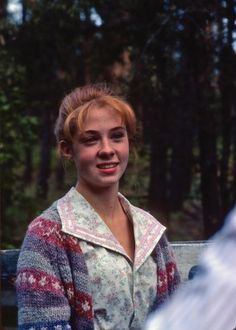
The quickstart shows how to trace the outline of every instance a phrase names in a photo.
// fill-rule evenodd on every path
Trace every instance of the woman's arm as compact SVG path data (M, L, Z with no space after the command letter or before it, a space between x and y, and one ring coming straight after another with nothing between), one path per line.
M180 283L180 276L177 267L172 247L170 245L165 235L163 235L156 247L153 256L155 261L157 265L157 295L155 303L152 307L151 311L153 311L161 306L165 302L169 299L169 297L178 287Z
M60 227L58 223L44 219L39 217L30 225L23 243L20 254L18 264L17 281L18 317L19 329L42 329L53 330L58 329L62 330L71 328L70 321L71 315L71 311L66 284L62 279L61 275L60 258L65 253L60 234Z
M163 256L165 264L166 276L168 294L170 295L179 287L180 281L181 281L180 276L176 262L173 249L169 243L165 234L164 234L161 239L159 243L160 254Z

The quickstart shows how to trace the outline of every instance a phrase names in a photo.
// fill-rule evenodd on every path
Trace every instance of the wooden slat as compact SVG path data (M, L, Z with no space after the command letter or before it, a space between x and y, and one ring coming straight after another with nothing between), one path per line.
M199 256L207 246L208 245L213 243L202 241L185 241L181 242L180 241L176 242L172 242L171 244L174 250L175 255L182 282L188 281L189 277L189 273L192 267L198 264Z
M19 254L19 250L5 250L0 252L1 260L1 316L2 314L1 323L1 329L8 330L17 330L17 314L16 297L15 288L16 270L17 262Z

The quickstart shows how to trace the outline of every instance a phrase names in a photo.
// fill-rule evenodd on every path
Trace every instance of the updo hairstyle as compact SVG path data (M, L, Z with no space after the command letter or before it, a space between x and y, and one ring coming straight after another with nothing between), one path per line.
M136 128L136 118L132 107L124 100L113 92L114 91L104 84L95 84L93 85L87 85L74 89L72 92L65 96L61 103L59 110L59 114L55 126L55 133L58 145L62 141L64 141L71 145L75 136L78 131L82 132L84 124L90 112L94 109L106 108L116 110L120 115L123 123L126 127L129 139L132 140L135 134Z

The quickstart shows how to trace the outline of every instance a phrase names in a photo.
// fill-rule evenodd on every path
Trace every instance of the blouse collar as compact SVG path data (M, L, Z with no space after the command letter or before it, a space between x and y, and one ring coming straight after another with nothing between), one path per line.
M115 237L109 228L96 211L82 195L73 187L69 191L65 196L58 200L57 207L62 223L62 231L73 236L78 238L120 253L130 259L124 249ZM123 195L119 193L119 198L123 208L129 218L133 222L135 241L135 257L134 264L135 268L140 267L153 250L163 234L166 228L148 213L132 205Z

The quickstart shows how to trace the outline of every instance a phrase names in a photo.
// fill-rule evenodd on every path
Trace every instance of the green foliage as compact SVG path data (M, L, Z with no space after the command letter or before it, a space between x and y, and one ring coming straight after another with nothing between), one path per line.
M30 113L25 98L25 69L17 63L9 51L4 47L0 49L0 107L1 127L0 131L1 135L0 140L0 162L1 184L1 212L4 234L4 242L3 247L8 247L14 245L14 240L17 240L17 233L16 221L25 220L20 212L27 203L30 207L31 197L24 196L25 184L23 180L23 176L25 157L25 150L30 147L36 140L35 130L37 126L37 118L28 114Z
M166 215L174 214L171 221L181 227L184 203L203 200L205 226L211 227L209 219L218 217L218 210L224 203L223 214L235 200L236 166L235 99L235 53L232 47L232 38L235 28L230 11L229 1L221 2L211 2L204 0L197 2L140 1L71 0L23 1L22 21L15 22L8 17L0 22L0 105L1 127L0 152L1 187L1 209L4 225L4 243L6 247L19 244L22 239L27 222L51 202L61 195L75 180L69 168L66 179L58 168L55 156L50 150L54 147L52 129L60 100L71 89L86 82L108 81L123 90L136 111L141 124L142 135L136 158L132 154L126 174L122 180L122 191L137 205L147 207L151 212L161 210ZM24 182L27 154L32 147L32 182L29 186ZM43 201L35 193L42 182L47 191ZM196 212L202 212L201 205Z

